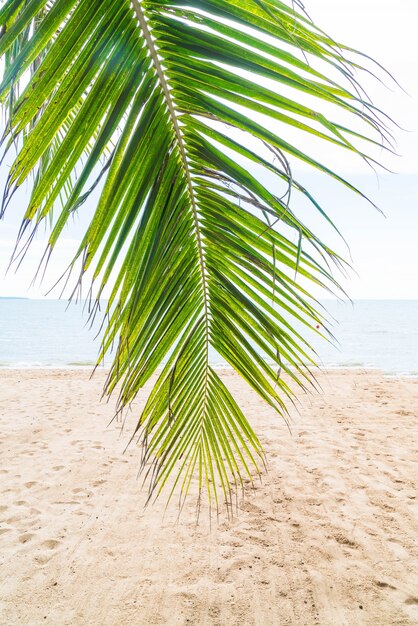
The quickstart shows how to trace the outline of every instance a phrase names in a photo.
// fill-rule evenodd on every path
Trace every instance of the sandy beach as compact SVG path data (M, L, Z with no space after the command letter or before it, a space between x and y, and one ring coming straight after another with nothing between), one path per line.
M113 414L114 403L99 402L104 375L101 371L90 382L87 370L1 370L0 378L1 572L0 621L2 625L193 625L223 626L330 625L406 625L418 624L418 535L417 482L418 378L386 378L378 371L331 371L320 376L322 393L301 396L299 409L291 411L291 430L230 371L223 375L259 434L267 452L269 472L238 501L238 511L231 520L223 510L218 518L202 514L197 527L192 493L178 523L175 501L164 515L164 499L144 510L145 494L137 477L140 451L132 445L123 455L141 398L121 434L119 423L108 424Z

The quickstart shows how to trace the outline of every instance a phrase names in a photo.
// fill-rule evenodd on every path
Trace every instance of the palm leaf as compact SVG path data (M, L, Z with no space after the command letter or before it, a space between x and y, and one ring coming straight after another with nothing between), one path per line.
M334 169L307 152L303 144L286 140L286 129L293 129L374 162L363 148L390 140L384 115L364 96L355 74L362 69L362 56L329 38L311 22L298 3L254 0L153 1L143 0L6 0L0 12L0 53L4 60L0 92L6 120L2 141L4 153L18 149L5 187L3 212L19 187L33 175L34 181L20 235L28 241L45 218L52 220L47 258L57 245L69 219L76 212L87 211L85 203L94 189L101 194L71 269L82 266L77 285L87 271L92 272L93 316L105 289L110 289L101 359L116 340L118 346L105 388L108 394L119 388L118 410L128 406L158 367L159 375L135 429L143 444L143 467L152 494L158 495L164 487L185 496L193 479L214 504L231 497L231 487L261 471L264 460L261 442L210 362L210 350L215 350L283 417L293 391L279 373L283 371L301 388L308 386L315 359L305 334L323 320L323 313L310 294L310 286L338 289L329 265L343 262L300 218L298 208L301 196L308 200L319 219L331 222L325 211L291 173L290 161L299 160L333 177L355 193L363 195Z

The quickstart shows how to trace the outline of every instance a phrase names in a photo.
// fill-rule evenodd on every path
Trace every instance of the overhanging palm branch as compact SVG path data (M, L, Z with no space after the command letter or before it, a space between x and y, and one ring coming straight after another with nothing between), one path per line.
M117 340L117 349L106 386L108 394L120 383L118 409L128 406L156 369L162 368L135 430L144 445L143 464L153 494L165 488L185 494L194 478L217 505L220 492L228 500L232 484L260 472L264 457L259 439L209 360L210 349L217 351L280 415L286 415L285 400L293 395L287 380L305 388L315 359L303 331L323 322L323 316L309 291L313 285L336 289L329 263L342 261L298 216L298 198L308 199L320 220L331 220L308 191L291 174L290 162L297 159L329 175L360 194L331 167L320 162L303 148L303 134L354 153L372 163L363 148L387 141L384 117L363 94L355 75L362 65L364 57L334 42L310 21L299 2L272 0L160 0L6 0L0 12L0 52L4 60L0 95L6 120L2 141L5 154L17 149L4 192L3 213L16 191L32 174L34 182L19 237L23 249L46 217L52 219L47 258L55 248L72 214L89 210L85 203L94 190L101 194L72 266L92 275L95 304L109 288L102 357ZM291 128L302 141L285 139Z

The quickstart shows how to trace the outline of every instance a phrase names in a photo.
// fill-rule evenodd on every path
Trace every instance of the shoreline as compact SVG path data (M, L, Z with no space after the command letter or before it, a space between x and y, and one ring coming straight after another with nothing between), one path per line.
M85 370L0 370L0 478L3 496L0 508L1 551L0 556L0 624L39 624L71 626L135 626L142 624L165 626L214 625L245 626L370 624L412 626L418 622L417 466L415 441L418 411L418 380L386 378L377 370L331 370L318 378L322 391L298 395L298 409L291 408L291 429L235 374L224 369L222 376L260 438L266 453L268 471L237 495L237 512L221 507L218 517L205 506L196 525L196 493L192 491L179 518L175 499L165 512L165 494L154 504L144 509L147 493L137 475L142 451L133 444L123 453L154 377L135 401L125 426L113 421L113 402L99 402L106 372L100 371L91 380Z
M340 365L330 366L328 365L323 367L318 367L313 371L317 372L319 376L322 376L336 372L373 372L381 374L384 378L399 378L414 379L418 378L418 371L410 372L398 372L386 371L376 366L366 365L365 366L357 365L350 366L346 365ZM24 365L19 364L15 366L9 365L0 365L0 372L15 371L41 371L54 372L67 371L71 372L84 371L88 371L93 372L95 365L91 364L87 365L82 364L78 365L69 364L69 365ZM211 366L217 371L235 373L234 367L223 364ZM107 373L111 370L111 365L100 365L95 372L102 372ZM163 368L157 368L155 372L156 374Z

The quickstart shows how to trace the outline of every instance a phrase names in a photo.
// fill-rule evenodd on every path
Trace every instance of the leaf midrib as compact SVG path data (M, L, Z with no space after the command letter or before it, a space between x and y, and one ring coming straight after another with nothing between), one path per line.
M198 211L186 149L182 132L177 117L175 106L170 91L152 35L148 25L144 11L139 0L132 0L132 5L142 31L148 49L154 65L173 125L177 143L181 158L186 179L188 193L190 200L196 234L202 283L207 343L209 335L209 316L208 293L206 264Z

